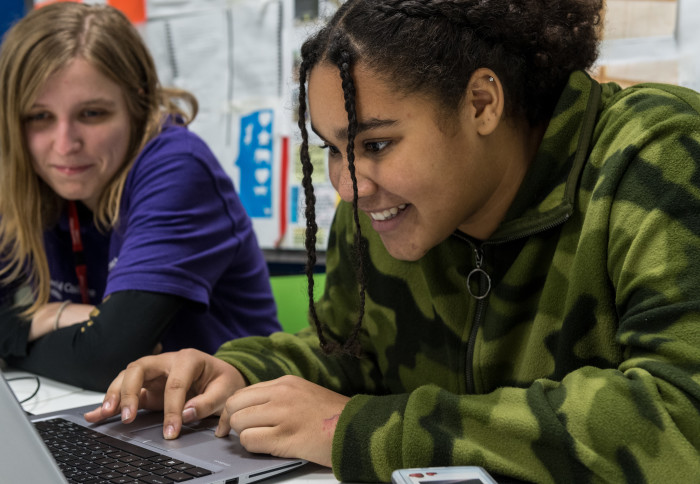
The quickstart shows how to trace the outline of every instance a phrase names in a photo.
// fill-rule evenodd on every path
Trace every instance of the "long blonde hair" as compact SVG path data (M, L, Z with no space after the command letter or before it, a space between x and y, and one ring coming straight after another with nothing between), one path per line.
M139 33L119 10L105 5L91 5L69 2L57 2L32 11L14 25L7 33L0 49L0 177L0 283L7 284L19 280L32 286L34 302L24 313L28 317L49 300L50 277L43 236L45 231L58 221L64 202L34 171L24 134L24 119L47 79L77 57L84 59L122 88L131 120L131 130L127 154L123 164L101 193L94 216L98 226L105 230L113 228L118 221L120 201L127 176L137 155L148 141L158 134L166 116L173 115L187 125L196 116L198 105L193 95L183 90L160 87L152 57Z

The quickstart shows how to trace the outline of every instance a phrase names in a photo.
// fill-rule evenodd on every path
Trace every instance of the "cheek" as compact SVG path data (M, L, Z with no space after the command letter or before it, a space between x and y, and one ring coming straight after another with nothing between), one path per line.
M42 151L42 147L46 142L42 140L46 137L42 137L40 133L36 133L31 131L27 131L24 136L28 153L34 165L34 160L39 157Z
M328 175L332 185L337 192L339 190L341 174L342 164L339 162L329 159L328 164Z
M113 129L104 132L99 136L94 139L95 143L93 148L100 152L110 160L110 164L115 165L114 169L123 162L126 156L129 144L129 138L130 134L128 130L122 129Z

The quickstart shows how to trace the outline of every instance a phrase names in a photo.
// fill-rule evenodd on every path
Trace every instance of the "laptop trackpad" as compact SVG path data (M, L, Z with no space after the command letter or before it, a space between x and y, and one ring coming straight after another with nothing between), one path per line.
M150 446L156 447L166 451L182 449L217 439L214 433L214 431L218 418L217 419L206 419L210 421L195 422L193 425L183 425L180 435L177 439L167 440L163 438L163 428L162 423L128 433L128 437L140 442L146 443ZM213 420L213 428L211 426Z

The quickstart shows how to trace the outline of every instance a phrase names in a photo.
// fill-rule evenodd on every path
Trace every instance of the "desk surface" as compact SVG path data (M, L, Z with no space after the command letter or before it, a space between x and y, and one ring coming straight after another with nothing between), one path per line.
M74 407L101 403L103 397L102 393L85 390L44 377L35 377L33 374L12 369L4 369L3 372L19 401L30 398L23 405L25 411L35 414L47 413ZM265 484L289 483L300 484L338 484L331 471L327 468L313 464L309 464L279 476L260 481ZM37 390L37 378L39 378L40 383L38 391L33 397L28 398Z

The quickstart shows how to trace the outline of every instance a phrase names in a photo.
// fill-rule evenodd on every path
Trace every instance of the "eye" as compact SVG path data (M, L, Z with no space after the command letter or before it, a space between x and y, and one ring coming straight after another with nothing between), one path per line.
M340 151L334 146L326 143L320 147L323 149L328 149L329 153L329 156L334 157L340 155Z
M36 123L48 120L50 118L50 114L47 112L36 112L27 115L23 117L24 123Z
M81 112L81 116L85 119L88 120L95 120L106 115L106 111L98 109L85 109Z
M388 147L392 143L389 141L370 141L364 143L364 147L366 151L373 153L378 153Z

